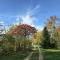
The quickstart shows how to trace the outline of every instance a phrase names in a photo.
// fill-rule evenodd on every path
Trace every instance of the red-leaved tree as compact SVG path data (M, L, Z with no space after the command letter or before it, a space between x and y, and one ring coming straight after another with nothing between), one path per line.
M25 24L22 24L15 27L15 28L8 32L11 33L9 34L15 35L28 36L28 35L36 33L37 30L35 29L36 28L29 25Z

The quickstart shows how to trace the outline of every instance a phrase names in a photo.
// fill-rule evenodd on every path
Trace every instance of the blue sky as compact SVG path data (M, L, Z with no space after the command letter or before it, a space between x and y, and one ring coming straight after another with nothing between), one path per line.
M47 20L50 16L57 15L55 16L60 16L60 0L0 0L0 24L2 24L6 27L7 27L12 24L19 24L20 22L23 23L31 25L37 28L38 29L42 29L47 21Z

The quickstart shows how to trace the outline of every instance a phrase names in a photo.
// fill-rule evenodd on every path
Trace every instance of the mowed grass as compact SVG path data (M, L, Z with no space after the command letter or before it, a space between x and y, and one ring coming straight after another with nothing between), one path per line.
M49 49L45 49L44 48L43 53L44 60L60 60L60 50Z
M6 55L8 56L3 55L1 56L0 54L0 60L24 60L24 58L28 56L29 52L17 52L12 55Z
M33 51L33 53L30 60L38 60L39 58L39 51Z

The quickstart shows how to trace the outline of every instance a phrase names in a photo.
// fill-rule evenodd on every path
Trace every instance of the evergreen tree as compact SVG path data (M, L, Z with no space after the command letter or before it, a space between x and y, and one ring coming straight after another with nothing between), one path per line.
M44 48L49 48L50 46L50 37L49 33L46 26L45 28L44 26L43 35L42 46Z

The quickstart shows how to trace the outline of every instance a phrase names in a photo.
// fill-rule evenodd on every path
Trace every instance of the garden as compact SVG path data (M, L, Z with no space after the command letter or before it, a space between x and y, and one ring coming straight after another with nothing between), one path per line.
M60 56L59 58L60 54L60 27L59 23L57 28L54 27L56 27L54 23L56 20L56 16L51 16L50 19L47 24L42 31L38 31L36 28L31 26L27 24L21 24L9 27L9 30L2 34L1 33L4 31L0 29L1 30L0 33L1 31L0 35L0 59L3 60L60 60Z

